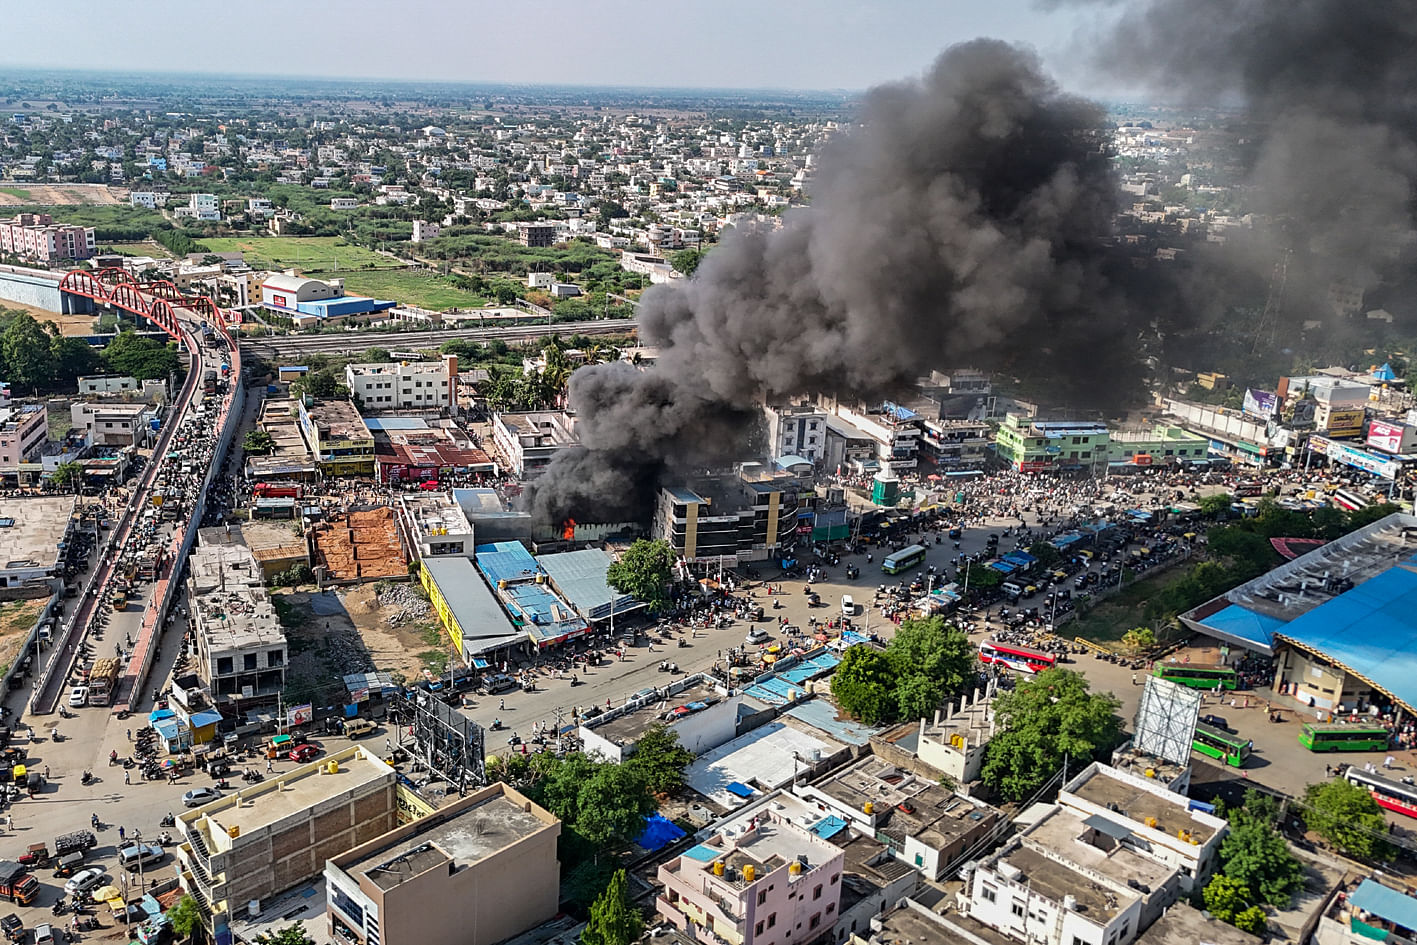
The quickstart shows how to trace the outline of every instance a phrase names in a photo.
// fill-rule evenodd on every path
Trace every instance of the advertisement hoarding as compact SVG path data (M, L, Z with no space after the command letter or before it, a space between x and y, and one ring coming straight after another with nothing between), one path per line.
M1417 430L1404 424L1386 420L1374 419L1369 426L1366 444L1389 453L1402 454L1409 453L1417 443Z
M1243 412L1263 420L1268 420L1277 413L1279 406L1279 399L1276 394L1258 389L1247 389L1243 400Z
M1355 437L1361 435L1365 419L1365 411L1361 408L1344 408L1329 410L1325 430L1331 437Z
M1322 437L1310 437L1309 448L1316 453L1327 455L1330 461L1342 463L1387 479L1394 479L1402 469L1401 463L1387 457L1371 453L1348 444L1341 443Z

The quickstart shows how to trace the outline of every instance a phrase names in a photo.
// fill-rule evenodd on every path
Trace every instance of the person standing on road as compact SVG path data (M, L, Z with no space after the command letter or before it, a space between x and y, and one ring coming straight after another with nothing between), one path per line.
M126 769L124 771L124 785L131 785L130 772Z

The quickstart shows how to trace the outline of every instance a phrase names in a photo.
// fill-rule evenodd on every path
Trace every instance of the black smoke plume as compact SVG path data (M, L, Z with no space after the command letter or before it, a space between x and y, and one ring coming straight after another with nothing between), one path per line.
M791 212L779 229L730 234L707 256L692 279L646 292L638 313L642 340L661 347L660 361L647 373L620 364L576 370L569 389L584 448L558 458L528 490L529 507L543 522L647 516L655 483L698 466L746 456L748 434L762 398L824 395L845 399L878 398L900 391L934 368L969 365L1048 380L1056 400L1103 407L1137 391L1139 311L1119 278L1113 230L1117 189L1099 107L1060 91L1031 53L999 42L981 40L949 48L920 79L881 87L866 94L857 125L833 139L823 151L809 209Z

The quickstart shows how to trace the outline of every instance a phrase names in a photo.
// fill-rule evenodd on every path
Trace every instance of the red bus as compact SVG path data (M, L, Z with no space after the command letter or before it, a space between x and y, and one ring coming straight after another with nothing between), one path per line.
M1055 667L1057 661L1053 655L1025 647L1001 643L994 640L987 640L980 644L979 660L984 664L999 663L1014 671L1030 674L1038 673Z
M1368 790L1377 804L1381 807L1411 817L1417 817L1417 787L1412 787L1366 771L1356 766L1350 765L1345 771L1343 777L1351 783Z

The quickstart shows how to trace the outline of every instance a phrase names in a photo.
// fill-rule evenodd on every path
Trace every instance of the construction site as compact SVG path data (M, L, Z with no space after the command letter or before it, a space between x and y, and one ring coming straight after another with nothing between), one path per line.
M324 584L344 584L383 579L408 577L408 558L401 544L393 510L387 506L332 515L311 529L316 568Z

